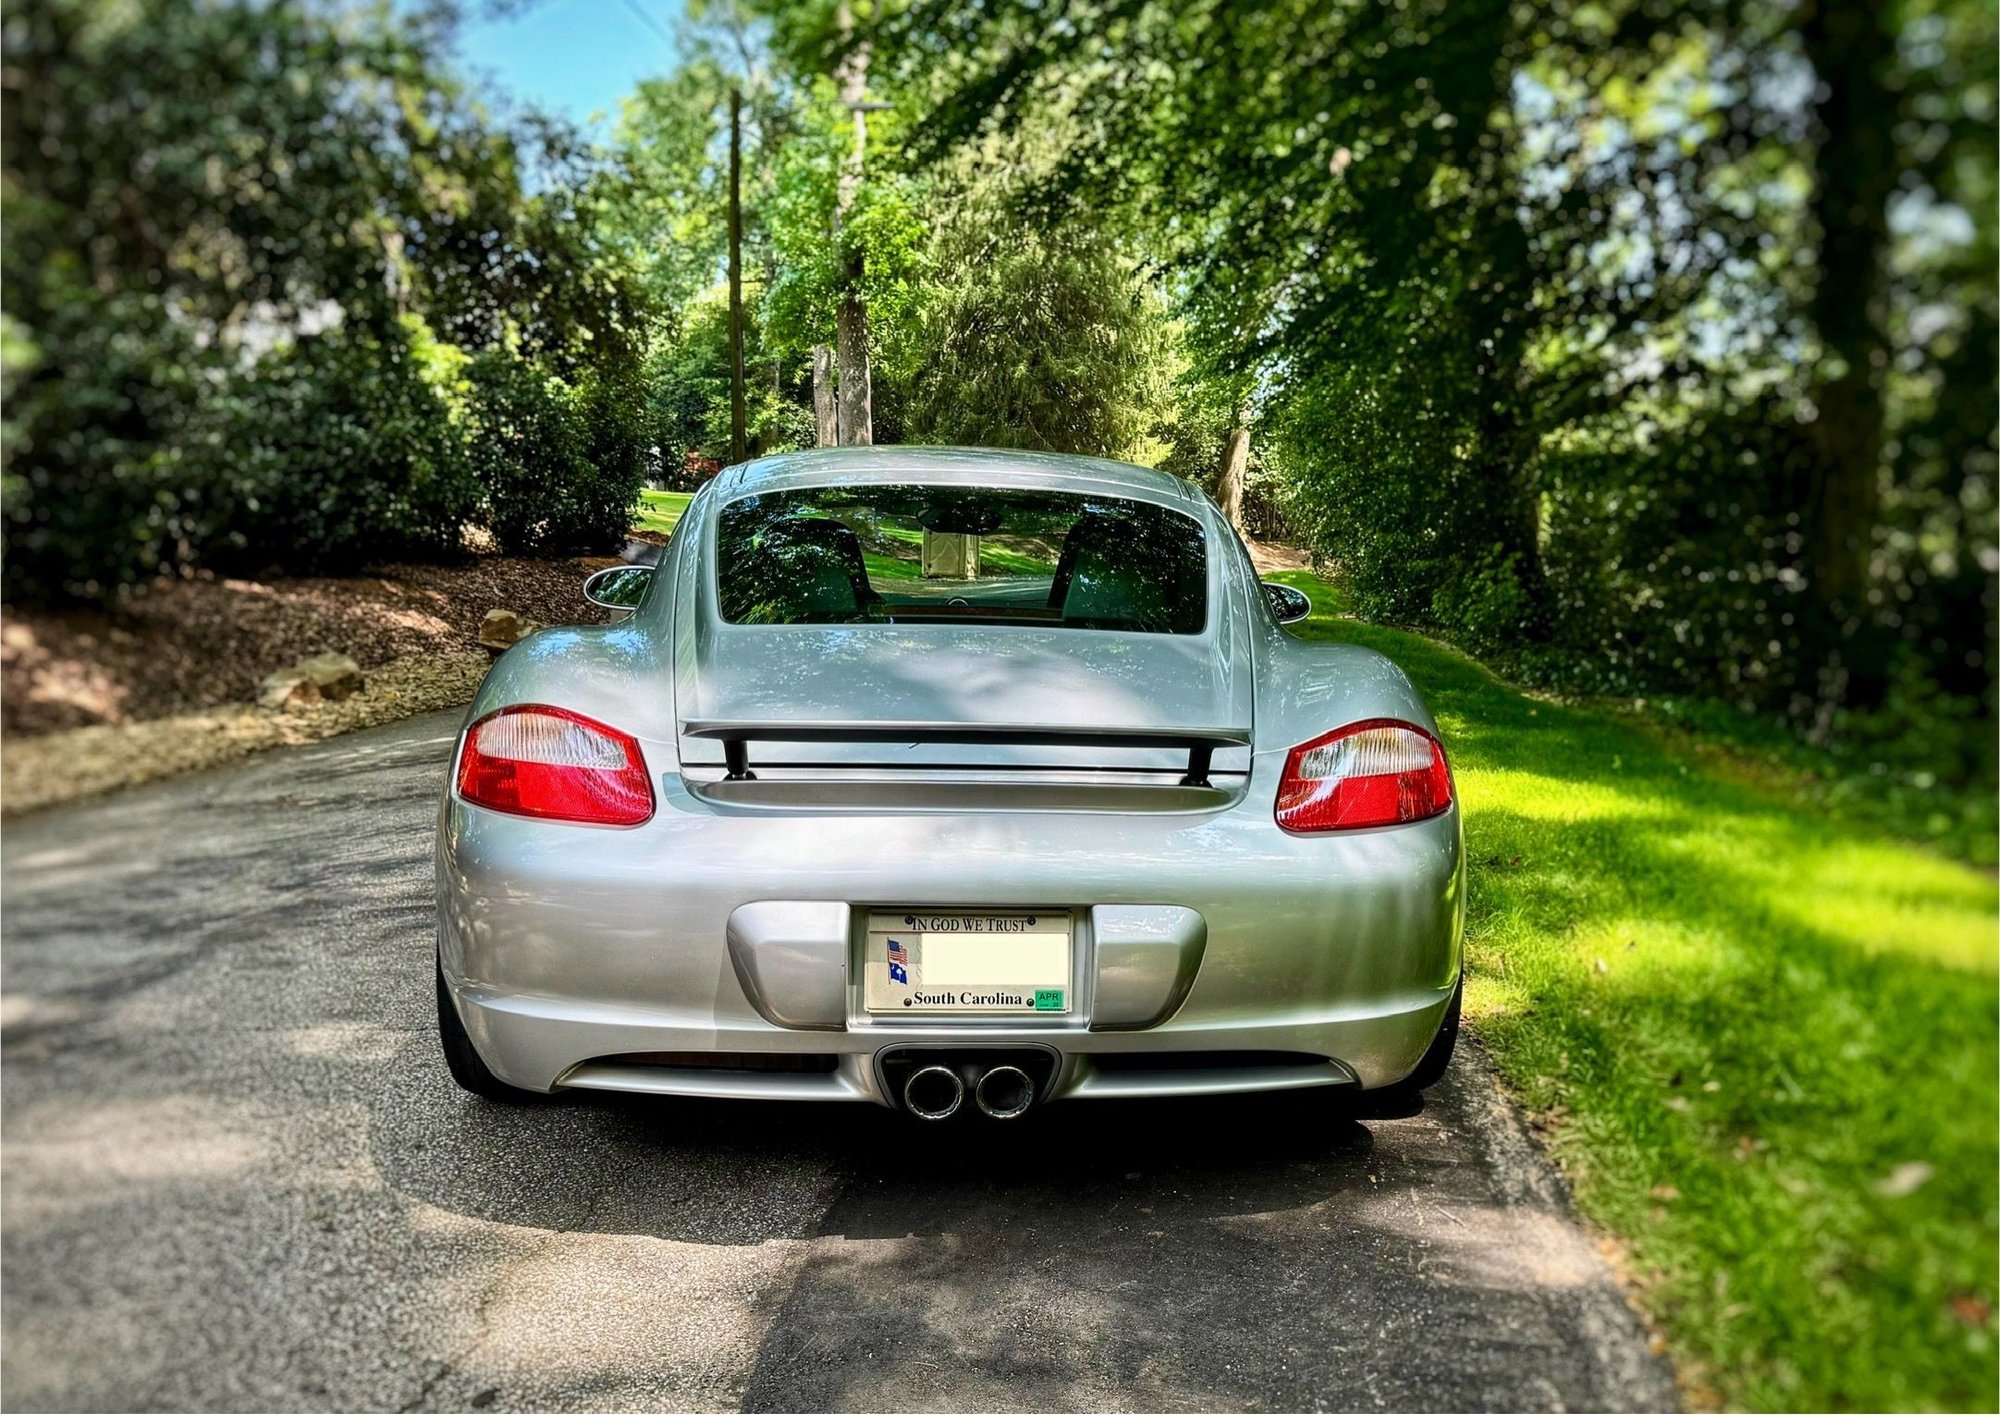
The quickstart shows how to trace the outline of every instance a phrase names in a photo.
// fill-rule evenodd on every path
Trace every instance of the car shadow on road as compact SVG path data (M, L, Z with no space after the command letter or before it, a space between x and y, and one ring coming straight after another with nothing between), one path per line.
M1162 1201L1184 1217L1252 1213L1313 1203L1354 1184L1366 1188L1373 1138L1356 1105L1321 1093L1053 1107L1007 1123L966 1116L930 1125L873 1106L722 1102L600 1095L557 1098L543 1104L507 1108L425 1088L422 1097L407 1096L385 1121L394 1131L373 1149L388 1182L410 1197L480 1220L555 1230L617 1232L681 1241L739 1244L826 1235L832 1195L881 1189L905 1196L892 1208L848 1208L855 1237L952 1232L996 1200L1112 1207L1139 1178L1171 1183ZM440 1107L422 1147L411 1147L412 1103Z
M1596 1258L1546 1194L1523 1186L1492 1127L1490 1083L1459 1071L1432 1093L1427 1107L1392 1116L1331 1093L1057 1106L1010 1124L967 1119L929 1126L868 1106L746 1104L587 1096L509 1110L448 1095L437 1134L453 1155L428 1154L393 1180L414 1197L496 1223L707 1244L786 1243L783 1281L760 1300L762 1333L742 1396L747 1409L1384 1408L1642 1408L1668 1391ZM1417 1347L1450 1359L1411 1359Z
M751 1296L757 1338L740 1391L744 1409L1657 1408L1673 1391L1608 1274L1486 1076L1474 1047L1417 1109L1369 1110L1333 1091L1159 1102L1067 1102L1007 1124L966 1117L931 1126L876 1107L574 1096L523 1107L491 1106L448 1088L428 1055L394 1070L407 1085L377 1111L371 1156L406 1198L512 1229L659 1240L670 1245L768 1246L774 1280ZM615 1360L600 1373L610 1404L629 1373ZM657 1260L696 1273L706 1259L668 1248Z

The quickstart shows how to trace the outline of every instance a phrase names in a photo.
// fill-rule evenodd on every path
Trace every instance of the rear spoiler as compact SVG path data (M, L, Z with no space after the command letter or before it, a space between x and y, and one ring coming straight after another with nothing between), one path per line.
M1215 748L1250 744L1249 729L1138 729L949 724L933 722L754 722L698 720L682 724L684 735L723 742L728 781L755 780L748 763L748 742L874 742L1186 749L1189 755L1183 786L1207 787Z

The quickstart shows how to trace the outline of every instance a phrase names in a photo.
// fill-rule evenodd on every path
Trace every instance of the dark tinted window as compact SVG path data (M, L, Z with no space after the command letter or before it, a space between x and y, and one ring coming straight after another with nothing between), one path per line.
M717 535L718 586L723 617L732 623L984 622L1185 634L1201 632L1206 618L1206 556L1202 528L1187 515L1144 502L1064 493L888 485L816 488L741 497L722 508Z

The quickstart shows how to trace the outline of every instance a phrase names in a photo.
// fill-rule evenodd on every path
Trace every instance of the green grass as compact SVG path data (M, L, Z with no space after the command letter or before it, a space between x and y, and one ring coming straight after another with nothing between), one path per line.
M1467 1016L1512 1089L1538 1118L1586 1216L1620 1238L1644 1305L1662 1322L1692 1400L1755 1408L1995 1408L1996 1071L2000 1066L1995 884L1992 876L1916 848L1866 825L1799 808L1791 793L1706 765L1666 737L1607 711L1539 702L1429 639L1337 617L1338 593L1305 573L1287 576L1317 604L1303 636L1368 644L1405 667L1440 720L1465 807L1471 872ZM1927 1180L1899 1197L1888 1178L1905 1165L1927 1165Z
M1717 702L1686 698L1616 704L1618 710L1725 773L1746 775L1787 794L1802 808L1880 827L1897 836L1990 869L2000 858L2000 804L1991 783L1991 764L1971 760L1983 730L1978 725L1898 720L1892 726L1872 725L1860 740L1843 740L1838 751L1811 746L1781 724ZM1939 767L1957 767L1944 781Z
M917 580L922 578L921 566L918 561L864 551L863 560L871 583L886 580Z
M666 534L670 534L693 497L692 493L663 491L650 489L643 489L634 528Z
M1054 574L1055 566L1048 560L1005 549L986 539L980 546L978 559L982 571L1003 570L1015 575L1028 576L1048 576ZM879 527L879 534L921 548L924 537L923 530L890 526Z

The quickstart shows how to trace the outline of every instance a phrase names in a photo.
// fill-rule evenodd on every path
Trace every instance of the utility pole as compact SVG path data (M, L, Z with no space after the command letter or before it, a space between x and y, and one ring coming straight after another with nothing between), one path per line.
M743 316L741 282L741 248L742 226L740 183L741 167L741 91L732 86L730 98L730 143L728 229L728 264L732 398L731 421L731 464L743 462L747 457L745 375L743 341Z
M842 299L836 313L836 349L838 364L838 432L841 445L872 445L872 389L868 347L867 310L860 290L865 271L865 254L857 248L847 256ZM837 236L858 194L865 156L867 104L864 100L870 53L865 43L848 50L838 73L840 99L852 114L853 146L849 159L842 164L837 191L835 230ZM854 22L851 6L843 0L837 10L837 23L844 42L852 39Z

